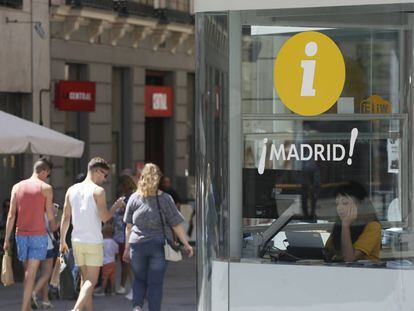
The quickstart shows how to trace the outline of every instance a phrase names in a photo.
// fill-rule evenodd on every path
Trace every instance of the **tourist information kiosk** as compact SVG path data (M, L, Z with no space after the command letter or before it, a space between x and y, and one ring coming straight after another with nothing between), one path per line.
M196 146L198 234L198 281L197 310L279 311L372 310L379 311L412 310L414 306L413 155L413 96L412 87L414 40L414 1L340 0L336 1L196 0L197 58Z

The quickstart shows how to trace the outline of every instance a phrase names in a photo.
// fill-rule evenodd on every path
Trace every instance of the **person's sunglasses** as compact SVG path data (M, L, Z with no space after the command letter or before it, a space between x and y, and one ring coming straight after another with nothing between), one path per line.
M106 179L108 176L108 174L104 171L100 169L99 170L104 176Z

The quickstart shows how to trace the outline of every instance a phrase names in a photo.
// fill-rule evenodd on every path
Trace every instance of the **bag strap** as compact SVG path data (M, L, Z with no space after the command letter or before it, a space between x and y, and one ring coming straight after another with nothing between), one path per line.
M159 201L158 195L158 191L157 189L156 196L157 205L160 217L162 225L162 229L165 241L167 241L167 238L165 230L165 225L161 210L161 207Z
M52 244L53 244L53 243L56 239L53 238L50 231L48 230L50 229L46 229L46 231L48 235L51 240Z

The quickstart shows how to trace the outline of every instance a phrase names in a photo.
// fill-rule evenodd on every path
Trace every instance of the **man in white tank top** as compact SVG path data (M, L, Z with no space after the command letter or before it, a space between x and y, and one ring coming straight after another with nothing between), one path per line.
M89 311L93 310L92 301L93 290L98 280L100 267L103 265L103 237L101 231L101 223L109 221L113 216L116 210L124 205L124 198L122 197L117 200L109 210L107 209L105 191L101 186L107 178L110 169L108 163L102 158L97 157L90 160L88 164L88 173L84 181L76 184L69 188L66 194L63 215L61 225L61 233L60 250L62 254L68 251L68 247L65 241L71 218L73 227L72 236L72 242L75 260L76 265L80 267L82 279L82 287L76 303L73 310L83 310L84 308Z

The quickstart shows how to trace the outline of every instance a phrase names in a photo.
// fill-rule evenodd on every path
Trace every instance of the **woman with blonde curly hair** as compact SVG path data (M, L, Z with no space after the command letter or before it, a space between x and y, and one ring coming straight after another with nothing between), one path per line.
M172 241L172 235L171 228L183 244L190 258L193 254L193 249L189 244L182 224L185 220L177 209L171 196L158 190L159 184L162 174L159 168L155 164L147 163L144 167L139 181L137 190L129 199L124 217L124 221L127 225L126 232L126 240L124 256L124 260L130 261L135 278L133 286L133 311L141 311L143 308L144 298L147 297L149 311L157 311L161 310L163 283L166 267L166 261L163 247L165 242L164 231L168 240Z

